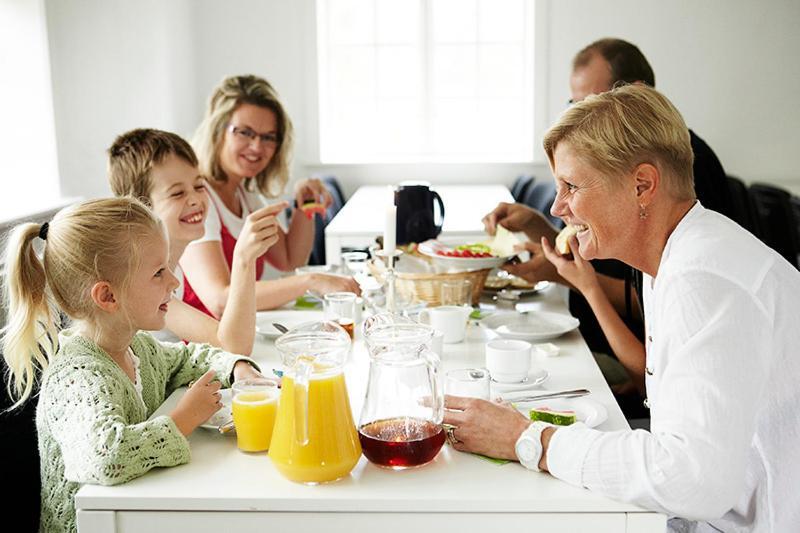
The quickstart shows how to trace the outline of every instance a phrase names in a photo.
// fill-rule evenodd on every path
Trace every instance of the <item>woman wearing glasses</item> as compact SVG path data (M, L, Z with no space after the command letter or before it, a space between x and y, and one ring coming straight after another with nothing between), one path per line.
M210 200L205 221L205 235L187 247L180 263L187 280L184 301L218 318L225 308L233 265L232 253L240 232L249 215L265 205L265 198L275 198L282 194L289 178L289 164L293 141L293 129L291 121L272 86L264 79L252 75L227 77L213 92L204 118L193 139L193 144L199 159L201 172L208 178ZM256 286L256 306L258 310L275 308L302 295L311 288L320 293L339 291L359 292L356 282L351 278L314 273L258 282ZM279 271L289 271L308 262L314 238L314 220L295 212L285 230L281 228L279 240L257 261L256 276L260 280L266 261ZM296 184L294 196L297 207L311 202L328 207L332 198L318 179L305 179Z

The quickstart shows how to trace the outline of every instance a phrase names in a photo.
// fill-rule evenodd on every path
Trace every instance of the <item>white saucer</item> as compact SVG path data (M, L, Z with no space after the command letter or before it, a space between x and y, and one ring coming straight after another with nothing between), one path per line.
M530 371L528 376L524 381L515 383L502 383L491 380L491 390L495 393L502 393L522 391L536 388L547 380L549 376L548 372L546 370L539 368L535 368Z
M205 429L218 430L219 426L223 425L229 422L233 419L232 410L232 393L231 389L221 389L220 391L223 407L221 408L205 422L199 426Z
M534 402L515 402L515 405L520 412L528 416L532 408L548 407L551 409L561 411L574 411L578 421L583 423L588 427L593 428L603 423L608 417L608 413L605 407L598 402L589 398L582 397L580 398L561 398L546 400L541 400Z
M322 310L276 310L256 313L256 332L263 337L270 339L279 337L282 333L273 326L273 323L279 323L290 329L302 323L317 320L322 320L323 314Z
M531 310L520 313L513 312L496 314L488 317L481 321L482 325L492 330L502 337L506 338L531 341L538 341L557 337L578 328L579 320L571 316L558 313Z

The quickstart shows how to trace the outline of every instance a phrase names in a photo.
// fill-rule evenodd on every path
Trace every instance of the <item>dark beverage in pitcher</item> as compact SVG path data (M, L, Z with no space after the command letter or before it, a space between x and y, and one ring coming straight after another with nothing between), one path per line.
M407 417L395 418L375 421L362 426L359 431L359 437L364 455L372 462L381 466L396 468L405 468L419 466L427 463L434 459L445 442L445 432L441 426L430 421Z

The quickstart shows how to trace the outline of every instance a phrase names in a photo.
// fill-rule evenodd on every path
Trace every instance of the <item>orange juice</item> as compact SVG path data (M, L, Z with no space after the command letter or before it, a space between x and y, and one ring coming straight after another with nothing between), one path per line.
M246 452L263 452L269 448L276 416L278 398L265 391L249 391L239 393L234 396L232 406L233 417L237 435L237 441L239 449Z
M295 401L295 385L291 376L284 375L276 422L268 455L277 469L287 478L295 482L314 483L333 481L345 476L354 468L361 455L361 447L352 416L344 378L340 369L332 372L314 373L309 378L307 407L303 410L303 404ZM307 412L308 419L307 442L304 444L298 440L296 424L303 424Z

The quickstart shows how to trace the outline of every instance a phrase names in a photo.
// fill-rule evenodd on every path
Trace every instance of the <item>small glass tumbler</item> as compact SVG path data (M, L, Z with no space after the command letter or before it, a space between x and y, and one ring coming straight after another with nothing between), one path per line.
M354 335L356 312L356 294L351 292L335 292L324 295L324 314L326 319L337 323L344 328L353 340Z
M484 368L469 368L463 369L450 370L446 373L445 384L445 393L452 396L469 397L489 400L490 396L490 376L488 371Z
M457 279L453 280L443 281L441 285L441 291L440 295L441 305L472 305L472 282L468 279Z
M247 452L265 452L269 447L276 418L279 390L275 382L267 379L254 378L235 382L232 387L232 411L237 437L237 443L240 450Z

